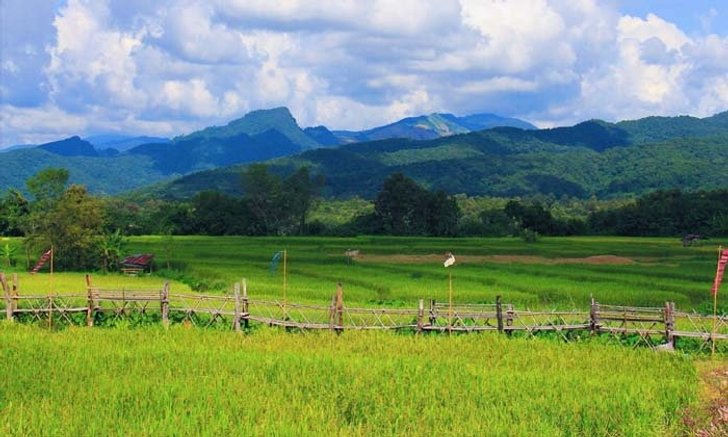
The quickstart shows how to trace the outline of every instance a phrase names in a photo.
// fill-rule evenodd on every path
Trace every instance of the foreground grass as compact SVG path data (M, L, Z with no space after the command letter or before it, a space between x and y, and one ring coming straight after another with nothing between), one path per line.
M670 435L683 433L682 415L697 399L696 371L691 358L596 344L563 344L541 340L508 339L500 336L413 336L374 332L287 334L262 328L246 335L173 326L170 330L154 327L131 329L71 328L57 333L3 321L0 330L0 435L58 435L125 434L164 435L357 434L560 435Z

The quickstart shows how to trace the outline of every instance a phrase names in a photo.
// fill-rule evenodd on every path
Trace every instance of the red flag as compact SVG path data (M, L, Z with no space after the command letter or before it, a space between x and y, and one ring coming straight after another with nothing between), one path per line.
M31 271L30 270L30 274L34 274L38 272L52 256L52 249L53 248L49 249L41 255L38 261Z
M723 276L726 265L728 262L728 249L721 251L719 259L715 278L714 283L712 289L712 296L717 296L718 290L720 286Z

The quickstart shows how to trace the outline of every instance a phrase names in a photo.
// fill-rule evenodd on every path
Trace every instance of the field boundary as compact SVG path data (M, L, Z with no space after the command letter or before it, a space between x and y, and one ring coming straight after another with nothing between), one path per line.
M666 302L663 307L638 307L601 304L592 298L588 311L540 310L518 309L514 305L502 302L500 295L493 304L472 304L429 301L426 308L425 299L420 299L416 308L373 307L369 308L348 307L344 303L343 285L338 284L329 305L302 304L276 300L250 299L246 280L235 283L232 295L180 294L172 293L167 281L158 289L137 290L123 289L102 289L94 286L90 275L86 275L86 291L74 294L28 295L20 294L16 274L10 283L1 271L0 282L3 289L5 319L41 323L51 327L55 324L93 326L101 321L114 322L136 317L158 319L162 324L181 323L197 326L216 326L237 331L249 328L251 322L290 329L311 330L331 330L338 333L348 330L410 330L418 333L435 332L496 332L508 335L520 334L529 336L550 332L568 342L583 334L605 334L617 340L632 337L634 346L644 345L653 348L674 348L678 339L693 339L699 342L699 350L714 348L717 342L728 341L728 314L714 318L693 312L678 311L673 302Z

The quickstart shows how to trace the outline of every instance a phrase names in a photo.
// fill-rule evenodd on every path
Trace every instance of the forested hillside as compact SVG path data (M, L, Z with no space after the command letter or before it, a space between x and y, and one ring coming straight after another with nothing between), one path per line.
M680 188L685 190L716 189L726 186L725 171L728 166L728 117L725 113L704 119L686 117L664 118L653 117L641 120L614 124L598 121L584 122L572 127L538 130L523 130L515 128L501 128L425 141L394 139L348 145L333 149L316 149L291 157L270 161L273 171L285 174L298 167L307 166L325 178L324 195L331 197L359 196L372 199L387 176L396 172L402 172L430 189L441 189L452 194L484 195L507 197L546 194L584 198L594 196L605 198L637 195L660 189ZM150 191L165 197L188 198L200 190L213 188L233 194L240 192L239 175L242 167L235 166L190 175Z

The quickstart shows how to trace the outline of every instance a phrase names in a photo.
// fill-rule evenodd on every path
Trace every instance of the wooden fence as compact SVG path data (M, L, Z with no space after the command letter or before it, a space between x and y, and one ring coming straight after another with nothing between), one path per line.
M419 300L417 308L365 308L349 307L344 304L343 287L339 283L329 305L317 305L250 299L245 280L234 285L232 295L173 294L167 282L155 290L104 289L94 286L89 274L86 278L86 292L72 294L34 295L20 294L16 275L9 281L0 271L0 283L3 289L6 319L20 319L48 324L94 325L98 320L117 321L134 317L155 317L163 324L184 323L196 326L218 326L226 329L243 330L252 322L301 330L326 329L338 332L346 330L411 330L415 332L470 332L491 331L511 335L518 334L530 336L549 331L568 341L583 334L605 334L618 341L630 335L636 345L642 344L651 347L673 346L678 338L692 338L700 341L700 348L710 347L719 341L728 341L728 316L712 317L690 312L677 311L674 303L668 302L662 307L632 307L601 304L592 299L588 311L539 310L519 309L497 298L494 304L456 304Z

